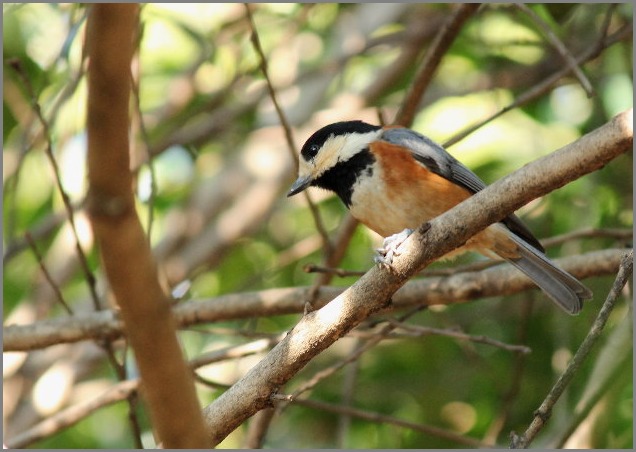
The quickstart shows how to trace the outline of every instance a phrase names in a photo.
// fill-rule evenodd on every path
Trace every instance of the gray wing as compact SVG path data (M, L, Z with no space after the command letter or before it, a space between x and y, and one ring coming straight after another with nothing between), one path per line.
M411 150L414 158L432 172L466 189L471 193L475 193L484 189L487 185L469 169L451 155L442 147L428 138L412 130L403 128L390 128L383 132L381 139L390 143L404 147ZM538 241L516 215L510 215L501 221L515 234L543 253L543 248Z

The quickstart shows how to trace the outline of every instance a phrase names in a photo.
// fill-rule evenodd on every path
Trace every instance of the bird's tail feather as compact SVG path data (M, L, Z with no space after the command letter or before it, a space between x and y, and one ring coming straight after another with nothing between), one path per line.
M510 238L517 244L520 257L512 259L507 258L508 261L534 281L557 305L570 314L578 314L583 307L583 300L592 298L592 292L572 275L559 268L540 251L536 249L517 236L511 234Z

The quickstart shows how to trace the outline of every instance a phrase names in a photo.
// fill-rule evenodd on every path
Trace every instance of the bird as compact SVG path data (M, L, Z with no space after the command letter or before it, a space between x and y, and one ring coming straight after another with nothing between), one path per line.
M398 247L416 228L485 188L486 184L474 173L433 140L413 130L398 126L379 126L357 120L332 123L319 129L308 138L300 151L298 177L286 195L290 198L311 186L335 192L354 218L385 238L375 261L390 265ZM499 222L491 225L471 238L461 247L442 257L449 258L467 251L474 251L491 258L502 258L524 273L558 306L569 314L576 315L582 310L583 300L592 299L593 293L572 275L560 268L546 256L544 249L537 239L516 215L511 214Z

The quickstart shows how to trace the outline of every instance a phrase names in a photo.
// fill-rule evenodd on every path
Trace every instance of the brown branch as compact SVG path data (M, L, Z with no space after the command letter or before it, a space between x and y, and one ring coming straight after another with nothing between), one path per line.
M6 440L6 443L9 448L23 448L37 441L41 440L50 436L81 421L92 413L102 408L127 399L130 395L136 391L139 385L139 379L122 381L116 384L97 397L88 401L79 403L70 407L39 423L35 426Z
M493 444L487 444L475 439L465 436L463 436L451 431L437 427L409 422L390 416L346 406L336 405L314 400L306 399L295 399L290 402L297 405L305 406L316 409L340 414L344 414L368 421L384 424L394 425L420 432L433 436L442 438L466 446L478 448L492 448Z
M488 345L508 351L521 353L522 354L527 354L531 352L530 348L526 346L520 345L507 344L489 337L481 335L476 336L464 333L464 332L446 329L443 329L398 323L393 320L389 320L389 323L393 324L399 330L411 333L410 335L420 337L418 336L436 335L448 337L460 340L464 340Z
M614 158L631 148L633 142L632 111L619 115L603 126L565 147L522 168L488 187L421 227L405 241L390 270L381 266L374 267L341 295L324 307L305 316L269 354L240 380L204 410L212 443L217 444L248 418L258 411L271 405L271 396L313 358L373 313L387 306L393 295L411 276L431 262L462 244L475 233L511 213L526 203L588 173L601 168Z
M592 97L594 94L594 90L590 82L579 66L579 64L564 44L552 30L548 24L533 10L529 7L522 3L514 3L513 5L526 14L537 26L545 36L545 37L560 55L578 80L588 97Z
M392 297L392 303L388 310L408 308L419 305L427 306L462 303L487 297L512 295L535 287L531 281L509 265L499 265L483 270L415 280L410 281ZM312 286L301 287L280 288L224 295L204 300L196 299L179 304L173 308L175 320L182 327L212 322L302 313ZM116 311L102 311L87 314L79 313L72 317L48 319L25 325L5 325L3 331L3 351L23 351L39 349L58 344L98 339L113 339L123 336L122 324ZM554 259L555 263L578 278L586 278L614 274L618 271L623 249L608 249L569 257ZM321 286L314 306L317 310L345 290L341 287Z
M508 383L508 387L500 397L501 407L499 412L490 425L483 437L483 441L488 442L495 442L511 414L515 405L517 396L519 393L524 373L527 356L523 354L516 354L513 359L511 374L507 379ZM522 343L527 342L530 318L533 307L533 295L527 294L523 303L518 323L519 324L517 342Z
M593 348L600 338L609 317L620 295L623 288L633 273L633 249L624 254L619 272L611 289L589 332L565 370L559 378L535 413L532 422L522 435L511 434L510 448L527 448L546 424L551 414L553 408L566 388L575 376Z
M417 110L421 100L442 58L451 46L461 29L463 25L478 8L481 5L477 3L460 4L455 11L448 18L440 30L431 44L420 67L417 72L417 76L411 86L395 119L394 123L406 127L410 127L413 122Z
M625 242L633 239L633 229L611 228L587 228L544 239L541 240L541 244L546 248L564 243L575 239L584 238L611 238L621 242Z
M30 233L26 231L25 238L27 242L33 251L42 272L46 280L49 284L54 292L57 301L69 315L73 315L73 311L69 306L64 299L60 289L53 279L51 275L46 267L44 263L43 258L37 247L37 246Z
M557 71L537 84L531 87L522 93L510 104L481 121L455 134L448 140L443 143L443 146L447 148L462 140L483 126L506 113L546 94L552 87L556 83L572 71L569 66ZM612 35L607 37L603 34L597 45L582 52L576 59L576 63L579 65L592 60L599 56L602 50L626 38L633 33L631 25L626 25L617 31Z
M87 45L90 62L89 73L87 125L88 133L88 170L89 188L87 206L96 241L99 245L106 275L120 308L130 343L134 350L153 424L162 443L168 448L200 448L208 445L192 378L183 358L176 336L169 303L158 282L157 271L140 221L135 210L129 159L128 130L129 126L130 68L139 10L136 4L96 4L91 11L87 28Z
M315 387L318 383L334 374L348 364L358 361L363 354L370 350L386 338L397 327L393 324L389 323L385 323L372 337L352 352L346 357L333 365L319 371L310 379L306 381L301 385L290 395L290 399L295 399L303 393ZM398 320L398 324L420 311L425 306L421 306L401 316Z
M258 449L263 448L264 441L271 422L276 412L275 408L269 408L260 411L252 418L245 439L243 448L250 449Z
M297 166L298 163L298 153L296 149L291 127L287 118L278 101L276 92L270 79L267 61L262 47L257 29L251 12L250 5L246 3L244 4L251 32L250 38L254 48L260 59L260 68L265 78L269 94L283 128L288 150ZM309 193L306 190L303 194L309 206L316 228L323 240L323 245L328 251L331 247L329 237L319 212Z
M50 130L50 126L47 120L44 116L36 95L23 67L18 60L13 62L12 66L20 77L29 97L33 110L41 125L46 144L45 147L45 153L51 165L58 190L62 198L63 203L71 228L80 265L84 273L94 307L97 311L101 309L101 304L96 289L96 280L91 270L85 253L81 245L75 222L74 210L69 197L64 188L62 182L59 168L53 152L53 144Z

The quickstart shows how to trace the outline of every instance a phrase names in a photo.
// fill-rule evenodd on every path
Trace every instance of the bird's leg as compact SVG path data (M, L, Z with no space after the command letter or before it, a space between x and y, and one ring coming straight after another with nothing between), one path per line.
M394 234L384 239L382 248L378 248L374 257L374 262L376 263L390 266L394 257L400 254L397 249L415 230L407 228L400 232L401 233Z

